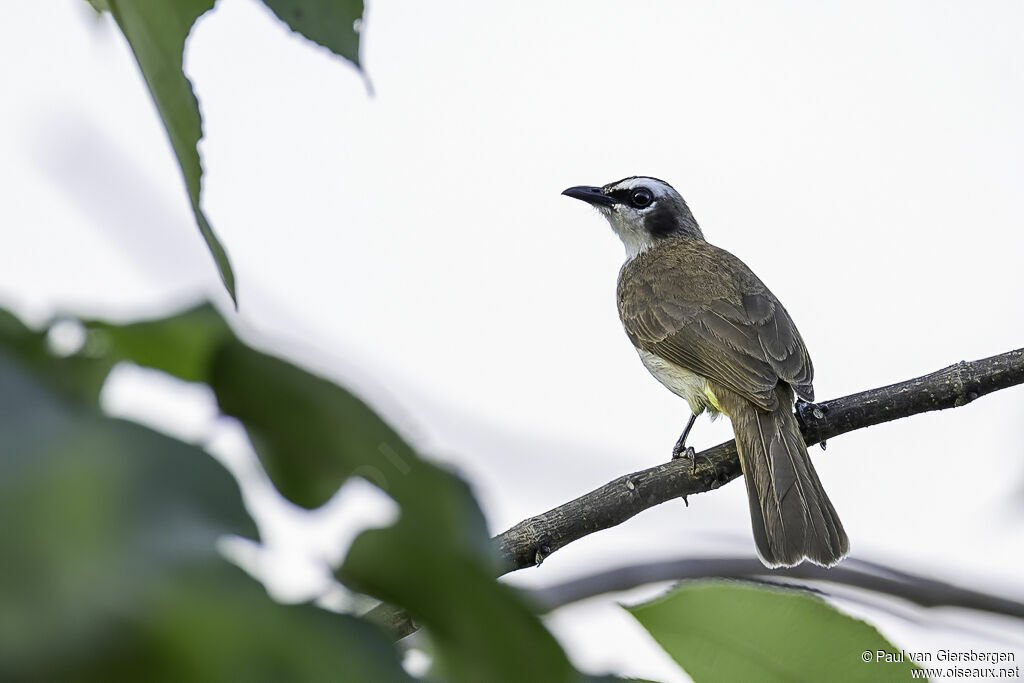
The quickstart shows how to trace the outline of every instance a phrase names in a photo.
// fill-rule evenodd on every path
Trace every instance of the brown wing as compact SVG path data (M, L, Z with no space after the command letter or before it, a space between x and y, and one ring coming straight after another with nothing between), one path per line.
M727 252L697 240L677 240L643 253L624 267L619 280L618 297L620 318L634 345L697 374L720 383L764 409L771 410L779 405L774 389L780 379L793 386L798 396L813 401L813 366L803 341L787 311L746 265Z

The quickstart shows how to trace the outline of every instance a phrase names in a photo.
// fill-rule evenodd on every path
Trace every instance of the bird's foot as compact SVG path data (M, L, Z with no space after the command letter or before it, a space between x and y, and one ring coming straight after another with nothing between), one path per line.
M680 440L676 442L672 450L672 455L671 459L674 460L682 458L691 458L694 456L695 452L694 448L685 446L684 442Z
M672 460L683 459L687 459L691 461L692 465L692 472L695 473L697 468L697 454L695 450L692 446L688 447L684 446L681 442L677 442L672 453ZM714 462L707 456L702 454L699 456L706 461L714 468Z
M796 399L795 410L798 421L802 429L808 429L816 422L825 418L828 411L827 406L805 401L801 399Z
M828 412L828 407L823 404L819 404L808 402L798 398L796 401L795 409L798 422L802 431L812 430L814 424L825 418ZM826 441L822 439L819 443L822 450L826 450Z

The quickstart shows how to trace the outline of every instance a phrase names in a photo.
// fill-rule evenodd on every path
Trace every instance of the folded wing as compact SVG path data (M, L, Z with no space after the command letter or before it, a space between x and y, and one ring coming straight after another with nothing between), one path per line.
M650 252L642 254L624 268L619 281L619 314L633 345L731 389L764 410L774 410L779 404L774 389L780 380L790 384L799 397L813 401L813 367L804 342L787 311L755 275L736 257L703 241L685 240L661 248L672 250L653 257Z

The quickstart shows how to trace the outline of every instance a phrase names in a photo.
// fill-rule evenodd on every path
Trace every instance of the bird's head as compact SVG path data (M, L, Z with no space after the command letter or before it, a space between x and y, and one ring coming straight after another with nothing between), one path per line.
M651 177L633 176L600 187L588 186L577 186L566 189L562 194L587 202L599 210L607 219L625 246L628 260L663 240L681 236L699 239L703 239L702 233L688 206L679 193L666 182Z

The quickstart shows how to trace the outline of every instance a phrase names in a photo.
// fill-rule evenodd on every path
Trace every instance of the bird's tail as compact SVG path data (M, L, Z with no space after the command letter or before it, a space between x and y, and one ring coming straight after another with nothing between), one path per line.
M742 468L745 477L754 535L759 555L767 567L794 566L806 559L821 566L833 566L849 552L849 541L841 523L823 488L811 461L792 408L793 390L782 382L776 389L780 406L774 411L761 410L745 400L730 401L729 414L732 421Z

